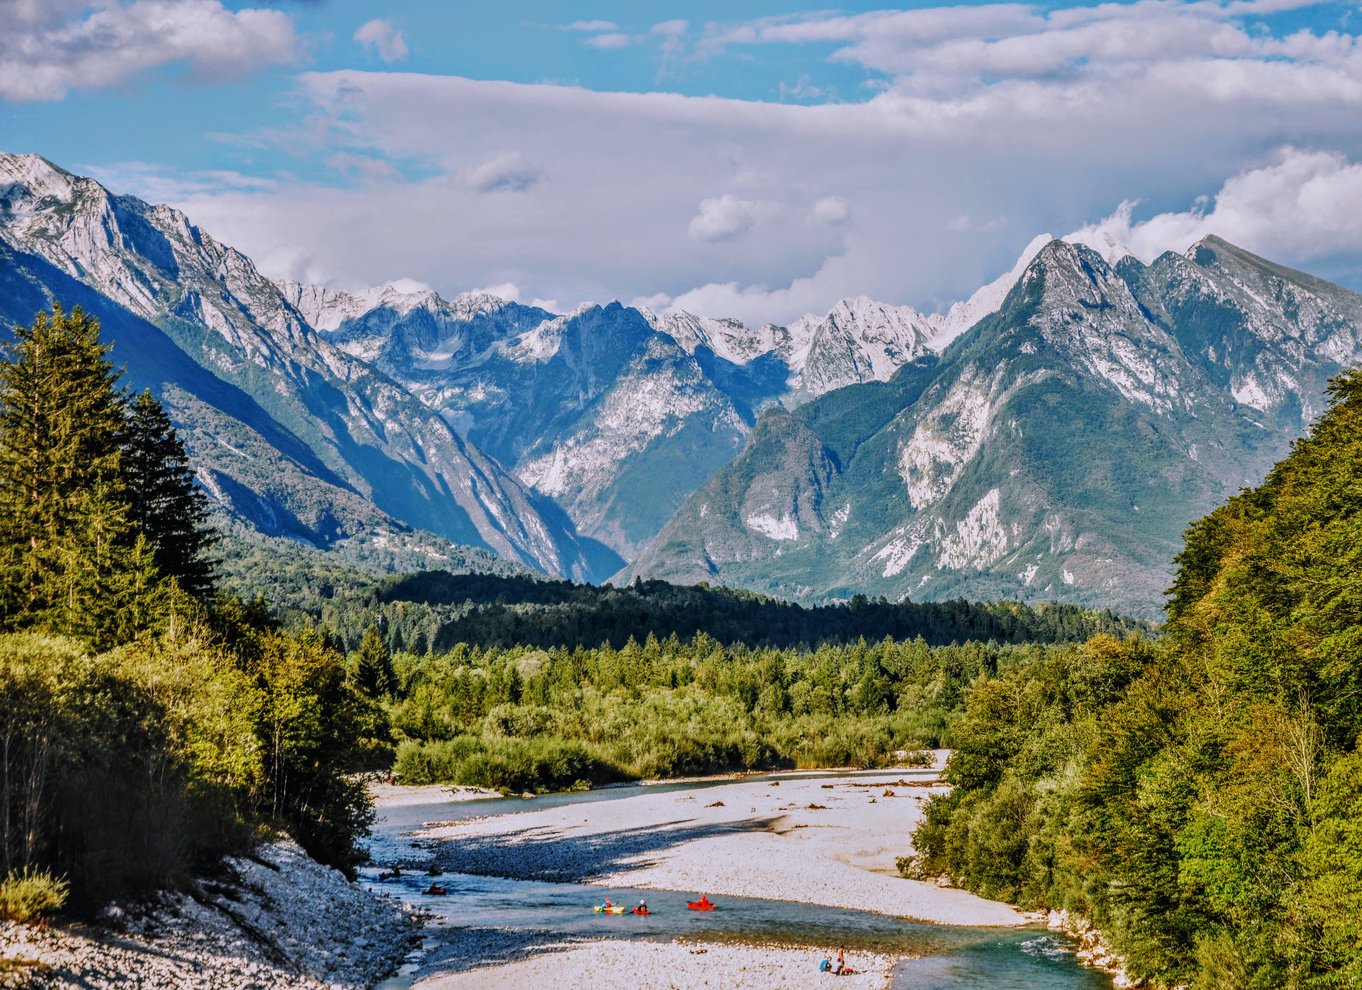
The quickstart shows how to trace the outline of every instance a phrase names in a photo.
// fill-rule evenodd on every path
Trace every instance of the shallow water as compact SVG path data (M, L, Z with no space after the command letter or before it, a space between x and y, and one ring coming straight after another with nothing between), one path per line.
M1111 979L1076 964L1068 941L1041 928L1008 929L974 928L915 923L878 914L784 901L714 896L718 911L692 912L685 904L697 894L521 880L451 873L438 877L448 896L427 896L421 893L433 880L422 872L379 883L377 867L362 871L364 883L425 908L434 916L427 926L427 953L438 957L442 927L493 928L506 933L507 945L528 945L545 938L580 939L606 938L672 940L678 938L809 945L811 972L831 946L846 945L852 965L859 950L918 956L899 965L893 984L894 990L1111 990ZM373 844L375 859L382 864L414 851L403 835L426 824L637 796L641 790L631 787L532 799L493 799L386 808L376 826ZM591 908L605 897L632 907L645 898L652 913L648 916L596 914ZM718 781L656 786L668 790L695 789L733 781ZM397 990L410 984L409 976L385 983L384 990Z

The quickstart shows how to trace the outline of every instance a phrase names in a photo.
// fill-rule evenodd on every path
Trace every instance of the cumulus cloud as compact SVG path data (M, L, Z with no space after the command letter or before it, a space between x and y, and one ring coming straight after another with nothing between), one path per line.
M773 204L739 198L730 194L707 198L700 203L698 213L692 218L687 228L688 236L695 240L710 242L732 240L745 233L777 211Z
M811 208L810 213L812 219L818 223L836 226L846 223L851 217L850 205L845 198L838 196L829 196L817 200Z
M230 10L217 0L11 0L0 4L0 18L6 25L0 33L0 99L12 102L61 100L73 89L96 89L123 84L159 67L176 67L202 82L242 76L264 66L292 62L299 52L291 18L283 12L259 9Z
M362 25L353 36L353 40L371 53L376 54L384 63L393 63L405 59L408 54L408 48L403 31L389 19L373 19Z
M462 183L468 188L480 193L509 192L521 192L540 182L543 172L536 166L530 163L520 153L507 153L486 161L464 171L461 176Z
M1338 153L1286 147L1280 150L1271 163L1242 171L1225 182L1211 202L1195 205L1189 210L1159 213L1144 220L1134 220L1135 202L1125 201L1106 219L1073 232L1067 239L1083 242L1108 255L1117 244L1147 263L1167 250L1181 252L1211 233L1267 257L1306 261L1343 252L1359 253L1362 243L1362 164Z
M296 95L298 126L268 138L320 163L339 153L400 165L412 177L328 184L283 177L275 189L190 189L176 204L249 253L288 259L287 244L338 279L367 281L407 272L451 293L472 285L516 284L526 297L644 299L757 322L783 322L858 294L940 310L1006 270L1039 230L1090 231L1095 243L1125 243L1145 257L1212 231L1281 262L1330 271L1362 272L1362 191L1354 180L1362 154L1362 51L1351 33L1264 28L1263 3L1141 0L1079 8L1002 4L784 19L698 29L677 23L639 36L678 53L744 57L743 45L814 46L883 87L859 102L784 103L653 93L602 93L580 88L399 73L332 72L303 74ZM393 237L354 238L354 229L393 231Z

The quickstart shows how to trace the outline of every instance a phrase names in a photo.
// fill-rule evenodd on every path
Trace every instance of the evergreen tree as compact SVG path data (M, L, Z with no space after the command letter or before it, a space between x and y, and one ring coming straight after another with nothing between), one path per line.
M371 624L365 631L360 646L355 678L358 689L372 698L391 696L396 689L396 679L390 653L377 627Z
M51 314L39 313L31 327L17 327L0 360L0 621L5 627L40 626L105 642L134 589L150 580L145 559L136 555L135 527L129 518L119 440L125 418L126 398L117 385L119 374L107 359L108 347L100 342L98 322L78 308L67 314L56 306ZM127 581L130 572L142 577Z
M185 449L160 402L146 390L131 403L123 436L123 474L133 523L152 546L156 565L162 576L175 578L182 588L198 597L212 592L215 561L208 555L217 535L205 525L208 516L207 499L196 485Z

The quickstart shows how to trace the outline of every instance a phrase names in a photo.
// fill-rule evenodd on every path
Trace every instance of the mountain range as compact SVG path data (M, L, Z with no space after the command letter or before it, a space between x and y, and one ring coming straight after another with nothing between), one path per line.
M23 324L54 301L96 313L132 386L160 394L186 441L202 484L225 516L258 533L328 550L358 542L440 562L440 543L474 546L552 575L584 580L651 578L721 582L812 602L855 595L1053 599L1155 614L1185 525L1243 485L1254 484L1322 408L1326 379L1362 357L1362 295L1258 258L1214 237L1145 265L1121 250L1037 237L1010 271L942 315L856 298L787 325L751 329L736 321L610 304L558 314L487 295L400 291L391 285L357 292L272 280L175 210L111 192L33 155L0 155L0 321Z

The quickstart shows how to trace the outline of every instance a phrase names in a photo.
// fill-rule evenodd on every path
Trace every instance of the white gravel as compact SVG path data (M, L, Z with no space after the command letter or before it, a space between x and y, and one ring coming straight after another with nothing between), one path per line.
M910 833L920 819L927 796L945 789L938 783L923 787L931 778L904 770L829 779L785 778L776 784L742 781L690 791L657 793L644 789L626 798L500 816L432 828L421 833L422 842L435 845L434 860L445 870L516 878L599 883L603 885L694 891L785 900L866 910L933 923L981 926L1026 924L1026 919L1010 906L928 883L900 878L895 859L911 851Z
M396 901L371 894L338 872L319 865L290 841L262 847L258 858L227 861L237 878L230 882L201 881L194 894L165 895L155 910L134 915L115 907L107 911L102 925L42 929L11 924L0 925L0 962L9 961L10 975L0 963L0 987L9 979L13 985L100 990L116 988L207 990L362 990L392 971L406 954L414 932L410 917Z
M713 988L717 990L764 990L829 985L843 990L882 990L889 986L895 958L871 953L850 954L847 961L858 972L834 979L818 971L819 953L782 946L742 945L699 942L596 941L583 943L548 943L538 947L533 955L516 961L488 966L471 965L462 972L446 973L419 981L416 990L479 990L491 986L514 988L589 988L593 990L677 990L681 988Z

